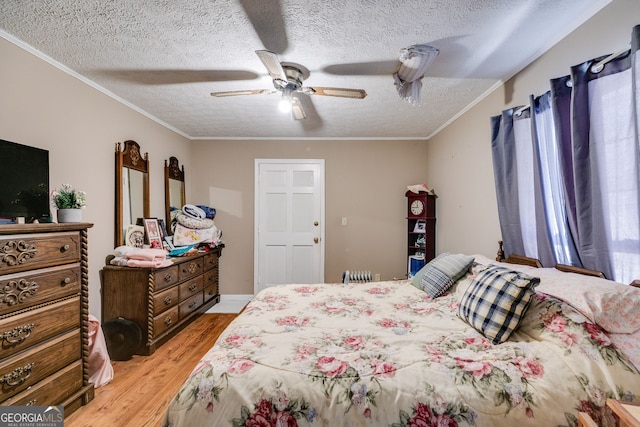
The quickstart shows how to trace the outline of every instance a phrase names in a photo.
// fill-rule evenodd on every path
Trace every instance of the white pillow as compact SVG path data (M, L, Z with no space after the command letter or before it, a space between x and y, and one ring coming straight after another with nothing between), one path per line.
M578 310L593 323L597 324L609 333L632 333L640 330L640 288L633 287L597 277L583 275L575 273L562 272L553 268L542 268L538 275L542 280L536 290L557 298L569 304Z

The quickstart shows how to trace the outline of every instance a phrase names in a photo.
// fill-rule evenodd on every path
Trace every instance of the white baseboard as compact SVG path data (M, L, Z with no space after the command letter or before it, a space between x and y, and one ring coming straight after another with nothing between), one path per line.
M253 297L253 295L221 295L220 302L209 309L206 313L239 313Z

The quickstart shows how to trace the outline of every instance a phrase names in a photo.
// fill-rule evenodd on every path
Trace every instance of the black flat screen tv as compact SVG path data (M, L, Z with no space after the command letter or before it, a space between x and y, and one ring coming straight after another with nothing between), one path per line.
M49 172L49 151L0 139L0 223L6 223L18 217L25 217L26 223L35 221L44 222L50 221Z

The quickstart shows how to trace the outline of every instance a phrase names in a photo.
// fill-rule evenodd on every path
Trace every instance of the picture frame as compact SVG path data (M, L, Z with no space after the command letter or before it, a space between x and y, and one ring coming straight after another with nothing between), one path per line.
M424 220L417 220L415 224L414 229L413 231L416 233L425 233L426 231L426 221Z
M147 240L151 248L159 249L163 248L163 243L160 226L157 218L144 218L143 222Z
M137 248L143 248L145 240L145 230L143 226L139 225L130 224L127 228L125 238L125 245Z
M166 240L165 239L168 235L165 223L166 222L162 219L158 219L159 228L160 232L160 236L162 240Z

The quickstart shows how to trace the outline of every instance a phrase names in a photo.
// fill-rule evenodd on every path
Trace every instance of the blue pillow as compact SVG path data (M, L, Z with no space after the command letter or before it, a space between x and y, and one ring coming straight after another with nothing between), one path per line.
M420 273L420 284L419 288L425 291L431 298L435 298L446 292L459 279L468 271L474 260L473 257L461 254L442 253L428 263L420 270L416 276Z
M534 288L539 284L540 279L517 271L494 265L489 265L479 273L467 289L461 299L457 315L495 344L505 342L517 328L528 307L535 292Z

